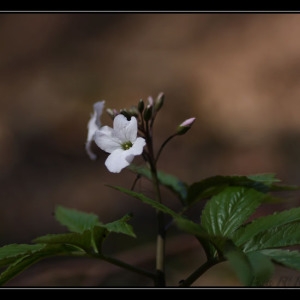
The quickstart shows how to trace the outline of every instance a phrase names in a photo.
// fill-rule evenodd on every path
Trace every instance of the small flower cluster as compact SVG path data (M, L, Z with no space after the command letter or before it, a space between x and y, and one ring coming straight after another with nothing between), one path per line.
M105 161L105 165L110 172L118 173L124 168L130 165L136 155L143 155L144 160L149 163L151 168L155 168L156 162L161 151L165 144L163 144L156 158L153 152L153 125L157 114L163 105L164 101L164 94L160 93L155 100L150 95L147 106L141 98L137 106L133 106L129 110L123 109L118 112L116 109L107 109L107 112L111 117L113 121L113 128L106 126L102 126L100 119L105 105L105 100L99 101L94 104L94 111L88 123L88 134L86 144L86 151L91 159L94 160L98 157L92 152L91 147L93 140L99 148L110 154ZM176 132L168 138L166 142L176 135L181 135L190 129L196 118L190 118L179 125Z

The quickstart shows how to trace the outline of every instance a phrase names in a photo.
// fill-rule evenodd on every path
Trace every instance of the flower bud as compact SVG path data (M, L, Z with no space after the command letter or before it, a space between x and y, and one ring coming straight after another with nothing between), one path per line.
M152 116L152 114L153 106L151 105L147 105L146 110L145 108L144 113L143 115L144 119L146 122L150 120Z
M137 107L133 106L131 108L130 106L129 112L131 116L138 117L138 111Z
M141 114L143 112L144 108L144 103L142 99L141 98L138 104L138 110Z
M115 117L117 113L115 112L117 111L109 108L107 108L106 111L111 118L114 119L114 117Z
M150 97L149 95L148 100L148 106L151 106L152 107L154 103L154 101L151 95Z
M182 135L184 134L190 129L196 118L190 118L186 120L179 125L177 129L177 133L178 135Z
M165 97L163 93L160 93L157 97L154 108L157 113L161 108L163 106L164 100Z

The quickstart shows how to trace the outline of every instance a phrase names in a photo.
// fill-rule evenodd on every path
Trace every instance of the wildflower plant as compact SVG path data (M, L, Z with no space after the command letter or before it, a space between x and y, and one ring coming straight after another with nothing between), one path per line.
M85 146L88 156L94 161L97 157L91 147L93 142L107 154L105 165L108 171L114 173L126 172L126 168L136 175L130 188L113 185L107 186L140 201L149 206L157 217L157 228L155 260L155 266L150 270L143 269L103 253L103 245L110 233L118 233L133 238L137 237L130 223L132 215L128 214L117 220L104 224L97 215L59 206L55 210L55 218L59 223L67 228L67 232L62 234L49 234L36 238L29 244L11 244L0 247L0 266L2 270L0 277L0 284L3 285L14 277L42 259L55 256L88 257L105 261L150 279L155 287L165 287L169 284L165 269L167 253L165 249L166 235L171 226L175 226L178 230L195 238L201 248L199 255L204 251L207 260L190 270L190 274L182 278L176 286L181 287L191 286L210 268L220 263L227 261L243 286L262 286L270 280L274 273L274 266L278 265L300 271L300 252L296 249L300 244L300 206L259 217L255 217L256 210L264 204L283 199L276 196L276 192L297 190L299 186L282 185L273 173L225 176L218 175L203 179L189 184L170 174L165 173L157 168L160 155L170 141L176 137L182 138L192 127L196 120L193 116L180 123L155 152L154 147L154 126L156 118L163 107L165 96L161 93L154 99L149 97L146 103L142 100L129 109L106 109L112 120L114 126L102 125L101 120L105 105L105 100L94 103L94 110L88 123L88 132ZM162 187L170 190L179 201L181 206L177 212L166 205L161 192ZM143 177L152 182L154 196L150 197L135 190L137 180ZM194 210L198 202L204 203L198 213L198 221L188 218L188 211ZM138 166L133 163L136 156L142 156L145 165Z

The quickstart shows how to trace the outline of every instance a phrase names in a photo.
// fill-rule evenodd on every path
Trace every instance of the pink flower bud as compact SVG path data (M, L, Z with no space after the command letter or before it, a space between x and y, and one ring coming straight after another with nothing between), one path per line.
M196 118L192 117L194 118L190 118L186 120L179 125L177 129L177 134L181 135L184 134L190 129Z
M196 118L190 118L186 120L179 125L181 127L191 127L194 122Z

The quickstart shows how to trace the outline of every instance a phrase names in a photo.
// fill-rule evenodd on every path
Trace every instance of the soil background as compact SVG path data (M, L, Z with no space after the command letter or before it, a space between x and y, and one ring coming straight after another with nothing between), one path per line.
M107 108L125 109L151 96L155 97L162 91L165 95L165 103L155 123L155 150L186 118L197 117L193 127L187 134L171 141L161 156L159 168L178 177L189 184L214 175L247 175L259 173L275 173L284 183L299 185L300 178L300 14L294 13L107 13L101 12L79 13L0 13L0 155L0 246L12 243L28 243L36 237L49 233L59 233L65 230L53 217L55 206L60 205L97 214L104 223L113 221L128 213L134 214L133 222L139 239L116 237L116 242L107 243L107 250L128 261L139 265L153 267L155 232L153 211L141 203L109 188L105 184L120 185L129 188L135 178L127 169L118 174L110 174L103 164L108 154L98 151L97 162L89 160L84 148L87 135L87 125L94 102L105 99ZM49 259L35 265L6 284L10 287L49 286L151 286L151 282L145 281L106 263L93 261ZM194 239L173 231L167 244L169 286L175 286L182 277L192 271L204 257L201 249ZM196 282L193 286L240 286L233 273L225 263L217 267ZM300 285L299 273L279 267L270 286ZM264 207L260 214L300 205L300 194L295 193L282 204ZM144 179L137 184L137 190L151 196L151 187ZM176 201L164 190L170 205L177 206ZM104 113L102 122L111 125L111 119ZM194 217L200 217L197 210ZM136 158L135 164L142 161Z

